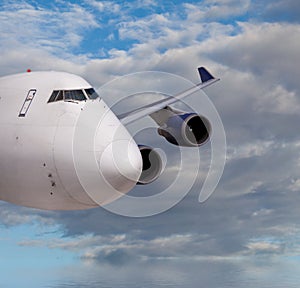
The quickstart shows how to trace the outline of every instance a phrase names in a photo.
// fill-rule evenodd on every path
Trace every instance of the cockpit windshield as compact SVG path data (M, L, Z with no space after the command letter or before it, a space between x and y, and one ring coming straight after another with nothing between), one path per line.
M77 101L75 102L81 101L85 101L89 99L93 100L98 98L99 96L93 88L89 88L87 89L67 90L54 90L51 95L48 101L48 103L60 101Z
M65 91L64 92L64 100L66 101L70 100L79 101L84 101L86 100L86 96L84 94L82 90L67 90Z
M92 88L88 88L90 89L85 89L85 91L89 99L97 99L99 96L96 91Z

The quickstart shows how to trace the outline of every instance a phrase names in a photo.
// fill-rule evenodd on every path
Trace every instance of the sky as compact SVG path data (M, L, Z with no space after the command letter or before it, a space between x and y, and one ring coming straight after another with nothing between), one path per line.
M71 72L82 76L98 89L103 85L130 73L154 71L176 75L194 83L199 82L196 67L204 65L222 81L205 90L221 117L227 139L227 153L225 170L217 188L211 197L203 203L198 202L199 190L203 182L202 171L185 198L168 211L151 217L135 218L120 216L101 208L82 211L42 211L0 202L0 287L19 287L25 284L36 287L200 287L300 287L300 213L299 209L300 193L300 138L297 132L300 115L299 53L300 49L300 2L296 0L241 0L163 1L150 0L118 1L75 0L71 1L20 1L0 0L0 76L32 70L54 70ZM168 148L171 168L166 178L143 188L143 194L152 193L172 181L172 168L176 167L176 147L166 144L152 129L153 137L140 136L142 140ZM205 166L209 161L209 149L203 146L199 150ZM201 109L198 99L191 97L186 102L197 111ZM102 95L106 102L110 103L109 95ZM138 187L133 194L142 190Z

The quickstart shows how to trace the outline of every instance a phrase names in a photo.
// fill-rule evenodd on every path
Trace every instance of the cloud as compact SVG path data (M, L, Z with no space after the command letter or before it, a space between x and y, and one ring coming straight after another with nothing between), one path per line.
M299 45L294 36L299 33L300 26L296 25L281 23L261 23L257 24L239 23L240 27L242 28L242 32L235 36L225 38L211 49L209 53L215 60L230 67L243 71L249 71L258 77L262 77L270 83L277 83L289 89L294 89L299 88L296 75L298 71L297 62L297 52L299 49Z
M89 5L90 5L96 9L101 12L117 13L119 13L121 8L120 5L112 1L103 1L89 0L84 1Z
M124 58L133 57L140 60L143 67L151 67L160 61L158 55L172 48L185 47L195 43L201 38L214 34L232 31L232 27L215 23L208 24L194 23L190 19L177 16L177 10L181 7L172 6L169 12L156 13L152 10L148 10L145 17L139 16L135 19L128 16L134 11L145 5L158 6L155 2L138 1L130 6L125 4L120 8L120 4L114 4L110 1L87 1L90 7L99 8L93 11L77 4L67 3L49 7L37 6L28 3L4 5L0 17L0 32L2 36L0 44L3 54L1 67L8 67L14 57L21 58L20 63L27 60L33 69L51 69L56 66L59 70L66 66L65 70L82 72L81 67L72 67L72 63L83 64L88 68L96 63L101 71L107 71L106 65L107 61L98 61L94 59L93 54L79 55L80 45L86 45L83 40L90 37L91 30L99 38L105 37L106 41L99 41L98 45L102 45L101 54L117 60L114 64L116 68L129 66L124 63ZM115 12L121 13L118 20L109 16ZM136 64L132 64L126 70L122 69L122 73L132 70ZM93 46L96 40L94 36L90 42ZM149 62L148 66L143 63L147 57ZM107 49L107 45L117 45L113 48ZM9 71L19 71L15 68L10 67ZM126 51L120 47L127 46ZM50 59L45 62L40 60ZM130 46L128 51L128 40ZM60 66L59 62L63 62ZM104 64L104 68L100 67Z
M197 200L202 181L197 181L185 199L171 210L152 218L134 219L113 215L101 208L88 211L46 213L8 206L1 213L1 222L8 226L48 220L61 225L65 237L47 241L37 239L20 241L20 245L74 251L85 261L115 265L124 265L127 259L133 262L155 259L217 259L263 254L277 255L291 252L286 246L297 251L290 239L299 237L299 172L299 137L297 133L299 120L299 83L298 78L299 24L286 22L271 23L262 21L262 14L272 16L283 8L283 1L277 1L272 8L270 0L262 2L266 7L261 15L251 13L251 22L238 18L251 11L249 1L205 1L197 4L189 3L179 7L182 13L174 11L156 13L152 10L144 16L129 17L121 6L115 7L111 2L87 1L98 11L105 13L112 7L112 13L122 10L120 21L112 20L119 35L118 41L129 43L126 49L117 43L115 49L108 49L107 59L97 59L89 54L77 55L72 48L81 45L87 30L100 28L95 13L76 4L54 12L50 9L38 8L28 4L15 7L15 11L0 12L0 32L3 37L0 41L2 52L0 73L15 72L24 68L65 70L82 75L97 87L110 80L128 73L146 70L157 70L177 74L197 82L196 65L207 65L222 81L207 91L222 117L226 131L228 143L228 159L225 173L217 190L208 202L200 205ZM157 187L154 182L153 186L144 187L145 194L154 192ZM197 109L198 99L188 99L189 103ZM49 20L50 27L45 30L45 23ZM282 233L287 233L289 238L281 238ZM261 239L252 239L257 234L261 235ZM87 20L76 24L78 18ZM16 32L21 22L25 25ZM201 148L200 153L205 154L206 150ZM291 11L287 4L284 9ZM240 21L237 25L234 16ZM34 25L29 19L35 19Z
M35 70L46 70L51 69L55 70L80 71L80 63L86 63L88 59L88 55L74 55L73 50L81 44L86 31L99 26L94 16L82 7L75 4L65 3L62 7L58 6L53 9L34 6L26 2L18 3L13 2L8 5L3 5L0 14L0 33L1 35L0 44L2 55L0 62L1 69L0 74L2 75L24 71L29 67Z
M253 1L251 9L253 11L259 11L256 16L258 19L266 21L275 22L290 22L299 23L299 17L300 8L299 1L295 0L285 0L287 1L281 0L273 1L269 0L259 1L255 0L257 1Z
M0 225L7 227L12 227L26 224L33 225L33 224L44 225L55 226L56 223L54 219L52 219L52 213L48 211L39 211L39 213L35 210L22 207L15 206L1 201L0 205L1 209L0 210Z
M50 249L60 249L78 253L83 261L94 261L97 263L115 265L121 265L128 264L132 261L144 263L155 260L163 260L186 259L194 260L203 259L203 254L201 251L203 245L203 241L209 239L209 235L185 234L176 234L162 237L158 237L151 239L140 239L136 238L131 235L122 234L120 235L108 235L104 236L96 235L97 236L89 235L80 236L73 238L64 238L24 240L17 244L22 247L47 247ZM208 253L205 259L216 259L218 255Z
M206 21L215 21L227 19L231 18L231 17L244 15L248 10L250 6L251 0L236 1L238 0L207 0L196 4L192 4L188 3L184 4L189 21L190 20L193 22L198 22L199 20Z
M259 241L261 242L252 242L247 245L247 249L248 248L250 253L259 254L271 254L282 253L284 248L281 244L264 241Z
M47 8L37 7L25 2L21 3L15 2L8 5L2 5L2 10L0 13L0 33L1 35L0 46L3 53L8 53L12 48L15 53L19 53L33 49L37 49L54 55L59 53L61 55L73 48L78 46L82 41L86 30L93 28L97 28L99 25L94 16L80 5L67 3L62 9L57 6L54 10Z

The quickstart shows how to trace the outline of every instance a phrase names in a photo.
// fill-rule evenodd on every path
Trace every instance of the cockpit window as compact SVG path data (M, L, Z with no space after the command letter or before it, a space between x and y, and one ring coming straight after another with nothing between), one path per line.
M53 91L53 94L52 92L50 99L49 97L48 103L51 102L59 101L60 100L56 100L58 96L58 94L62 91L55 91L57 90Z
M90 89L85 89L85 91L88 97L93 100L93 99L97 99L99 96L96 91L92 88L88 88Z
M84 90L54 90L51 95L48 101L48 103L52 102L63 101L61 100L68 101L83 101L87 100L87 99L83 91Z
M55 101L59 101L63 100L63 91L57 91L57 96L55 100Z
M86 100L86 98L82 90L67 90L65 91L64 92L64 100L67 101L69 100L82 101Z

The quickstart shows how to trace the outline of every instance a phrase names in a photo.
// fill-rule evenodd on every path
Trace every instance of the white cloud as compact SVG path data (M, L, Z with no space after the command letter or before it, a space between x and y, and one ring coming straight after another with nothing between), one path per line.
M255 241L247 244L246 246L249 250L250 253L259 254L273 254L282 253L284 249L284 246L280 243L275 243L268 241Z
M163 35L166 27L171 24L170 20L164 15L158 14L154 14L145 18L129 21L125 21L120 24L119 33L121 39L131 39L138 40L142 42L147 42L152 39L159 37L162 33Z
M245 23L239 23L242 31L235 36L223 37L222 39L212 40L210 55L216 60L232 68L238 69L240 71L249 71L256 76L258 81L255 85L261 85L269 83L275 86L281 85L289 90L299 90L299 84L297 75L299 70L297 62L300 45L295 36L300 33L300 25L284 23L259 23L255 24Z
M300 110L300 100L298 96L296 91L289 91L283 87L279 84L270 90L266 91L261 97L259 101L255 104L258 111L263 112L270 112L288 115L291 114L299 114Z
M267 216L273 213L275 211L271 209L260 209L260 210L253 212L253 216L256 217L262 217Z
M190 246L197 246L197 242L206 239L207 235L200 236L189 234L177 234L164 237L158 237L151 239L137 239L124 235L97 236L87 235L71 238L60 238L44 239L24 240L19 242L18 245L25 247L47 247L50 249L59 249L71 251L77 253L84 260L103 260L110 255L114 255L116 252L137 257L138 260L164 259L179 258L188 258L197 260L201 254L187 252Z
M247 158L258 157L265 155L270 150L275 143L272 141L254 141L256 142L247 143L237 146L229 147L227 155L227 159L230 161L231 160L243 159Z
M67 10L61 9L52 10L44 8L37 8L26 3L22 4L13 4L0 12L0 32L1 36L0 43L1 50L4 52L14 50L19 46L23 51L34 48L48 51L54 54L58 53L63 54L63 51L79 45L84 37L84 30L86 29L98 27L98 24L94 16L82 7L75 4L67 4Z
M188 19L193 22L197 22L206 20L207 21L215 21L229 18L235 16L239 16L245 14L248 10L250 6L251 0L245 0L241 1L237 0L207 0L196 4L192 4L188 3L184 4L184 5Z
M299 192L300 190L300 179L292 179L291 184L288 186L289 190L296 192Z
M90 5L96 9L101 12L118 13L119 13L121 8L120 5L112 1L103 1L89 0L85 0L85 2L89 5Z
M11 227L21 225L25 225L27 224L31 225L33 224L48 225L52 227L56 224L55 220L50 216L51 212L44 211L39 214L35 213L36 212L34 209L30 209L22 207L15 206L2 202L0 204L0 213L1 225L3 225L7 227Z

